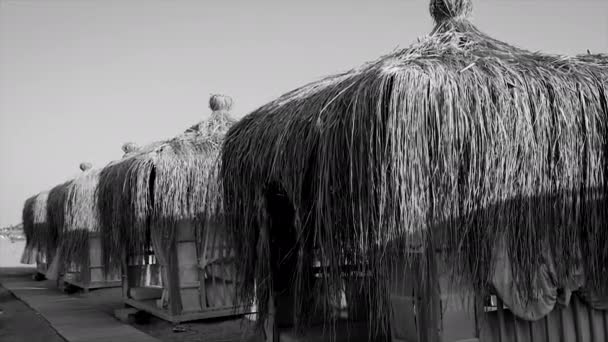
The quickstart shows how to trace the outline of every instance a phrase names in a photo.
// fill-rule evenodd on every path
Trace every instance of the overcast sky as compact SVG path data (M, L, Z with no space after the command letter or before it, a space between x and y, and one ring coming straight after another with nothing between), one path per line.
M210 93L226 93L235 99L234 116L240 117L287 91L326 75L346 70L400 47L406 47L432 29L427 0L309 0L305 1L269 0L171 0L0 0L0 226L20 222L23 200L78 174L78 163L90 160L97 168L121 156L121 143L131 141L142 144L176 135L208 114L207 102ZM476 0L472 21L483 30L497 38L527 49L570 55L585 52L608 52L608 0Z

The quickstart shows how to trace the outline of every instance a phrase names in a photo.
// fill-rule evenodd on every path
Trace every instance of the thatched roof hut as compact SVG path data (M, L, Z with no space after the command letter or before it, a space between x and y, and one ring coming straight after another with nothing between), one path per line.
M22 211L22 215L23 229L26 240L26 245L21 259L21 263L28 264L33 262L33 255L35 250L32 245L33 244L34 222L34 207L36 196L32 196L25 200Z
M206 199L206 183L216 161L224 134L233 121L229 114L230 106L233 100L221 95L213 95L210 101L212 112L209 118L194 126L175 138L147 145L135 150L125 149L126 154L121 160L113 162L101 170L97 194L98 198L102 238L102 248L104 252L104 266L112 268L119 268L125 250L140 256L151 244L151 229L157 230L155 234L169 246L174 236L174 230L180 220L195 220L199 218Z
M83 172L68 184L65 195L64 214L64 224L62 228L62 242L63 256L66 260L82 265L86 263L89 253L89 233L94 233L99 232L99 223L96 192L99 176L101 169L92 169L92 165L88 163L81 163L80 167Z
M273 275L286 272L272 256L281 248L291 253L296 316L301 316L314 291L305 286L308 275L305 264L313 250L328 268L325 288L338 288L342 282L340 266L353 263L371 273L378 284L369 284L373 321L383 326L388 310L382 283L391 273L391 259L415 244L443 248L458 279L480 293L486 291L492 276L493 252L496 242L505 235L514 270L524 291L542 262L541 252L551 248L559 283L567 282L572 270L582 262L588 284L597 290L608 290L608 238L606 200L608 193L608 55L560 56L527 51L486 36L467 19L472 7L470 0L431 0L430 10L437 26L417 43L342 74L331 76L290 92L252 112L229 130L223 147L221 177L224 189L224 204L237 255L242 294L252 299L255 291L262 317L268 313L265 304L274 286Z
M49 238L49 228L47 214L47 201L49 192L45 191L29 198L25 201L22 213L22 217L24 228L24 233L26 237L26 249L24 254L24 260L28 263L32 262L33 253L39 253L42 257L47 257L54 247Z
M59 239L64 229L65 223L65 207L68 189L71 183L71 180L54 186L49 192L47 203L47 219L49 226L49 242L56 247L59 247Z
M53 260L47 259L51 264L46 274L47 278L52 279L57 279L62 269L64 260L63 255L63 235L65 223L65 206L67 198L67 190L71 183L71 179L67 181L57 185L50 190L48 194L47 205L47 217L48 227L46 240L48 247L47 257Z

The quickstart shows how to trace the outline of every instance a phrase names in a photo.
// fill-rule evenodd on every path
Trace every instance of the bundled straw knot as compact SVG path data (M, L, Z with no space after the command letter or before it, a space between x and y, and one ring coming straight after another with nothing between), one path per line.
M124 153L129 153L137 151L139 148L139 146L135 143L131 142L127 142L122 145L122 149Z
M465 18L471 14L472 10L472 0L431 0L430 5L430 12L432 16L436 23L441 23L452 19Z
M81 162L79 166L82 171L84 171L88 170L92 168L92 164L87 162Z
M233 101L231 97L224 95L219 94L215 94L210 97L209 104L209 106L212 111L230 111L231 108L233 104Z

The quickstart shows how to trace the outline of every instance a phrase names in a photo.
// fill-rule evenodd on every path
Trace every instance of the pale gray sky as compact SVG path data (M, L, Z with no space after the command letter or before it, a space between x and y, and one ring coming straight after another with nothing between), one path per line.
M47 189L79 173L78 163L90 160L97 168L122 155L120 148L124 141L133 141L142 144L176 135L209 113L207 102L210 93L219 92L231 95L235 100L234 116L240 117L287 91L326 75L346 70L400 47L406 47L432 29L427 0L318 0L298 1L276 0L172 0L0 0L0 226L20 222L23 201L29 196ZM475 0L473 20L481 29L497 38L528 49L571 55L587 51L608 53L608 0Z

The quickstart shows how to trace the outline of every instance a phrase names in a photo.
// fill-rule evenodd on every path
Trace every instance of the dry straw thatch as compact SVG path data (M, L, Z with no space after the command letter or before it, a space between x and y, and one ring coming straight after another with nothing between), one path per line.
M63 233L65 225L65 207L67 198L67 194L71 181L67 181L52 188L49 192L47 202L47 220L48 226L47 243L49 247L49 255L55 255L55 253L60 247L63 251Z
M124 156L127 156L138 151L140 148L136 143L132 142L127 142L122 145L122 149L124 153Z
M22 216L24 228L24 232L26 236L26 249L30 252L40 253L44 257L48 256L54 247L49 241L49 233L47 217L47 206L48 192L43 192L27 199L24 205ZM32 262L32 260L27 261Z
M83 173L70 182L66 190L64 209L64 223L62 233L62 255L66 261L73 262L80 266L86 266L89 254L89 237L90 233L98 233L100 228L98 213L96 191L99 180L101 169L92 169L90 167L83 170Z
M389 310L385 283L399 265L390 265L399 256L407 257L407 246L420 243L442 247L461 285L471 286L478 294L486 293L493 270L493 250L500 237L506 236L518 287L524 292L532 292L532 279L542 262L542 252L550 248L556 264L557 284L567 283L573 269L582 263L589 285L598 291L608 291L608 238L606 200L608 192L608 56L595 54L576 57L556 56L527 51L493 39L481 32L466 18L472 7L470 0L432 0L430 8L436 25L432 33L410 47L394 52L353 70L312 83L288 93L252 112L229 130L223 147L221 174L228 225L236 247L241 295L249 299L256 297L262 319L267 313L266 303L273 288L273 272L285 272L271 256L271 251L284 248L295 261L292 268L296 319L305 316L305 306L316 293L306 285L310 276L308 268L313 246L329 271L323 282L324 293L334 293L342 284L340 266L354 263L372 275L369 285L372 324L386 329ZM276 215L277 197L288 206Z
M25 200L22 211L22 215L23 229L26 240L26 244L22 258L21 263L28 264L34 262L33 257L35 249L33 247L34 220L34 207L36 196L32 196Z
M125 156L122 160L111 163L101 170L97 194L101 228L102 248L104 255L104 265L109 268L118 268L125 251L135 255L142 255L150 245L152 236L163 241L163 245L170 246L175 236L175 229L178 222L183 220L190 221L198 220L206 202L208 189L205 185L213 171L224 134L233 122L225 104L233 102L227 98L217 95L209 104L215 109L208 119L192 127L182 134L172 139L145 146L135 152Z

